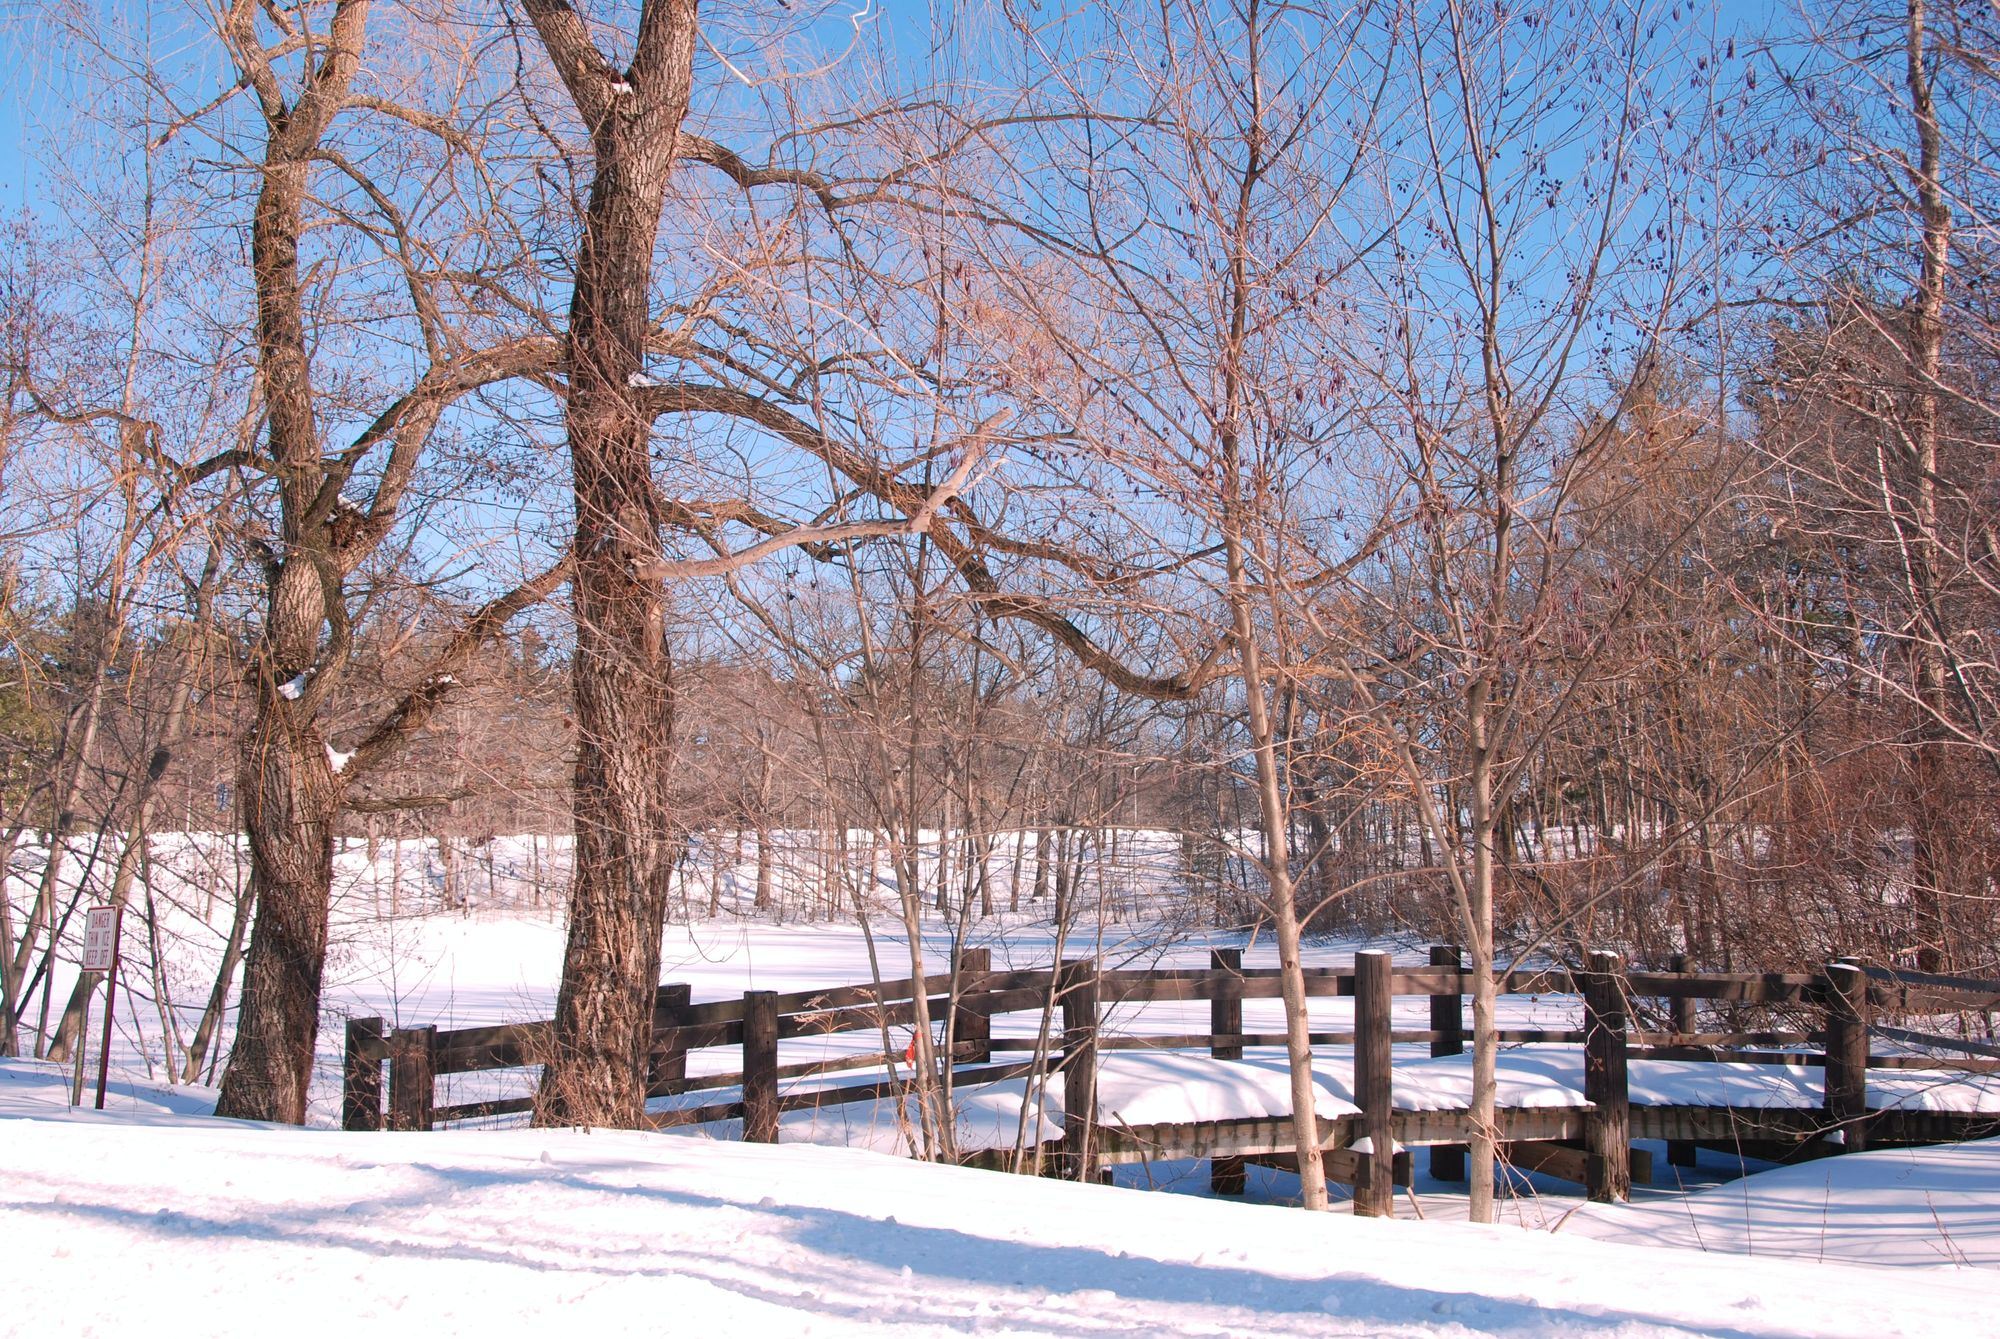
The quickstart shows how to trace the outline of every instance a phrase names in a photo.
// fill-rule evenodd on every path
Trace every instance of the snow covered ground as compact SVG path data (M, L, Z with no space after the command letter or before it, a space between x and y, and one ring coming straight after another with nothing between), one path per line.
M1761 1206L1753 1231L1730 1243L1729 1186L1683 1204L1578 1213L1556 1233L1434 1222L1368 1220L931 1166L849 1149L716 1143L664 1134L523 1130L375 1136L204 1119L196 1092L121 1087L104 1114L63 1112L52 1068L0 1063L0 1244L9 1271L0 1324L7 1334L285 1334L289 1336L682 1333L762 1335L1506 1335L1955 1336L1999 1333L2000 1271L1954 1266L1999 1261L2000 1146L1848 1157L1744 1182ZM1925 1248L1915 1214L1934 1204L1950 1247ZM1891 1273L1852 1257L1935 1267ZM1703 1239L1673 1224L1692 1210Z
M397 1137L216 1122L211 1089L159 1083L157 1008L141 975L121 1000L107 1112L68 1109L66 1075L36 1061L0 1062L0 1255L15 1286L0 1294L0 1334L150 1332L440 1333L732 1326L745 1335L874 1332L925 1334L2000 1334L2000 1143L1842 1157L1732 1180L1738 1165L1705 1153L1699 1169L1665 1169L1669 1185L1637 1189L1632 1206L1581 1206L1574 1186L1516 1173L1499 1229L1464 1225L1464 1191L1419 1175L1396 1223L1297 1213L1295 1177L1253 1167L1246 1204L1209 1199L1205 1163L1166 1162L1117 1168L1116 1190L920 1165L866 1151L896 1148L894 1112L868 1104L788 1114L779 1148L746 1147L685 1131L658 1135L485 1129ZM312 1120L330 1126L337 1110L340 1019L354 1015L455 1027L549 1016L563 940L553 906L377 916L385 875L421 887L426 876L345 851ZM779 924L725 914L677 923L668 930L663 979L690 983L696 1001L907 975L909 947L887 924ZM1253 1051L1218 1090L1205 1060L1163 1053L1106 1052L1099 1098L1131 1124L1214 1116L1219 1102L1279 1115L1290 1102L1281 1060ZM1210 938L1117 919L1061 939L1027 912L974 923L1001 969L1097 953L1111 965L1205 965ZM186 998L194 998L227 922L223 903L164 893L157 913ZM1769 1092L1777 1105L1817 1103L1817 1074L1634 1062L1634 1090L1679 1091L1682 1068ZM1451 1102L1463 1061L1432 1061L1398 1047L1399 1104ZM1013 1142L1024 1085L967 1095L968 1144ZM1518 1055L1518 1084L1567 1105L1581 1084L1569 1047ZM1205 1003L1114 1013L1109 1031L1204 1032ZM1503 1027L1575 1027L1575 999L1505 999ZM1909 1075L1910 1101L1990 1104L2000 1087ZM874 1033L786 1042L785 1062L882 1044ZM523 1075L452 1076L440 1101L478 1100ZM1347 1110L1346 1056L1328 1054L1321 1109ZM1314 1030L1345 1030L1353 1001L1316 1000ZM1248 1001L1246 1031L1281 1031L1277 1001ZM1317 943L1307 955L1316 966L1348 962L1356 944ZM1398 1026L1426 1027L1426 1001L1398 1000ZM695 1055L695 1073L736 1069L731 1051ZM547 855L502 851L501 880ZM924 946L931 971L947 961L941 922ZM1033 1033L1026 1015L1000 1020L1000 1035ZM1246 946L1249 966L1275 961L1262 941Z
M341 1018L379 1015L393 1024L433 1023L448 1028L550 1016L563 946L562 906L568 881L569 839L502 835L483 843L456 842L447 861L435 841L342 839L335 857L334 897L314 1119L330 1123L336 1110ZM674 881L672 920L663 954L663 980L691 982L696 1000L723 998L750 989L845 984L871 979L873 954L884 978L909 976L908 948L886 914L873 944L854 924L844 893L826 908L817 834L780 832L774 836L773 884L790 923L749 912L757 885L755 833L713 835ZM126 917L114 1064L159 1078L189 1041L213 983L248 864L240 835L196 831L155 834L142 888ZM1171 833L1120 829L1093 842L1079 866L1072 900L1079 928L1064 943L1071 957L1103 951L1114 965L1142 961L1177 936L1167 923L1180 901L1178 838ZM118 855L116 840L92 835L65 856L56 886L62 949L29 991L28 1019L58 1019L77 972L87 905L103 899ZM1017 869L1012 839L1001 841L990 862L998 915L974 922L974 939L993 945L999 966L1047 964L1059 941L1046 924L1047 896L1036 906L1031 865ZM894 904L897 879L885 849L851 833L850 876L883 911ZM23 842L0 886L21 926L27 919L46 862L43 848ZM928 971L942 968L954 918L939 917L925 906ZM210 1059L225 1053L233 1031L233 994ZM937 834L931 833L918 873L928 879L937 869ZM833 922L798 919L801 907L835 914ZM1007 912L1019 874L1021 911ZM1185 961L1202 961L1200 948L1181 947Z
M392 1026L430 1023L445 1029L545 1018L552 1014L565 936L559 910L551 903L536 911L509 881L551 861L516 849L523 839L498 839L489 869L467 883L497 877L509 905L424 914L384 915L399 897L407 908L438 876L428 843L383 844L372 863L358 840L341 852L311 1112L313 1124L334 1124L339 1106L341 1022L348 1017L382 1017ZM697 1002L735 997L750 989L798 990L909 976L910 951L900 926L880 918L867 933L850 920L785 923L728 914L676 920L666 928L661 980L688 983ZM206 994L229 922L227 898L207 898L202 889L231 858L208 833L156 839L165 1009L152 993L147 930L136 907L127 918L113 1064L137 1077L164 1078L161 1016L172 1016L184 1042ZM1149 921L1092 923L1061 937L1034 911L974 920L970 942L991 948L996 969L1044 967L1057 957L1101 956L1107 966L1205 966L1212 937ZM518 1095L525 1077L517 1072L446 1076L439 1085L442 1104ZM1539 1001L1508 999L1506 1027L1574 1026L1578 1011L1574 999ZM874 1033L785 1042L784 1064L881 1047ZM1194 1003L1148 1007L1144 1030L1206 1031L1208 1006ZM71 917L63 955L45 986L58 1016L74 979L83 917ZM942 971L948 965L952 925L933 915L925 926L925 970ZM1281 1005L1266 999L1245 1003L1245 1028L1270 1034L1283 1031ZM1312 1005L1315 1028L1337 1031L1352 1025L1352 1000L1321 1000ZM1253 944L1224 931L1212 943L1246 948L1246 965L1272 967L1277 957L1267 935ZM713 1050L691 1056L691 1073L714 1073L741 1068L731 1054ZM1356 943L1320 943L1310 951L1316 966L1350 962ZM9 889L22 916L32 894L31 863L18 863ZM1426 1001L1405 998L1397 1004L1398 1026L1427 1027ZM1000 1019L999 1035L1033 1035L1032 1015ZM1107 1031L1141 1025L1132 1010L1107 1015ZM234 1016L225 1019L217 1050L227 1052ZM721 876L735 894L745 872L734 868Z
M1955 1146L1873 1151L1771 1170L1680 1196L1650 1198L1628 1206L1586 1205L1564 1231L1608 1241L1665 1244L1705 1251L1848 1261L1883 1266L1958 1265L2000 1270L2000 1141L1990 1140ZM2000 1315L1985 1322L2000 1334Z

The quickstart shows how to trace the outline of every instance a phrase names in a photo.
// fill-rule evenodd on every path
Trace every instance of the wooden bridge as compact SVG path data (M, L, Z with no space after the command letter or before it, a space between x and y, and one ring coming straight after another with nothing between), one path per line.
M1629 970L1616 953L1593 953L1583 966L1506 973L1497 983L1501 995L1582 995L1581 1028L1502 1030L1501 1102L1494 1131L1509 1164L1584 1184L1594 1200L1626 1199L1635 1174L1649 1180L1650 1160L1634 1140L1665 1140L1670 1161L1688 1166L1702 1146L1779 1161L1882 1146L1950 1142L2000 1133L2000 1049L1878 1022L2000 1007L2000 984L1837 961L1809 974ZM741 1120L744 1140L776 1143L787 1114L905 1098L913 1086L894 1032L914 1025L921 991L929 1018L944 1022L951 1089L962 1095L1007 1082L1060 1090L1061 1134L1029 1149L1035 1168L1086 1180L1111 1163L1207 1158L1216 1191L1241 1193L1246 1163L1295 1166L1294 1126L1288 1109L1134 1123L1098 1101L1107 1073L1127 1088L1149 1081L1145 1067L1120 1075L1118 1051L1207 1057L1158 1081L1197 1086L1248 1075L1246 1049L1284 1046L1284 1035L1244 1032L1243 1002L1280 996L1277 968L1243 968L1238 950L1216 949L1207 968L1107 969L1088 959L1033 970L993 971L987 949L965 949L943 975L694 1004L685 984L660 987L649 1067L649 1096L684 1103L648 1113L660 1129ZM1360 952L1352 967L1307 969L1307 996L1353 998L1353 1031L1312 1034L1323 1099L1316 1118L1328 1177L1354 1185L1357 1213L1390 1214L1413 1147L1427 1147L1434 1177L1462 1180L1471 1083L1464 1001L1472 980L1454 949L1437 949L1426 967L1393 966L1386 952ZM342 1125L351 1130L410 1130L531 1110L531 1097L437 1105L437 1080L446 1075L539 1068L552 1036L549 1022L444 1030L353 1019L347 1025ZM1209 1005L1206 1032L1152 1035L1106 1022L1167 1001ZM781 1065L780 1042L872 1030L881 1049ZM1699 1032L1699 1002L1752 1007L1811 1027ZM737 1050L740 1069L690 1076L689 1055ZM1429 1028L1394 1028L1395 999L1427 998ZM1871 1035L1899 1045L1949 1050L1967 1058L1870 1053ZM1032 1014L1030 1036L995 1036L995 1018ZM685 1106L689 1096L729 1090L726 1100ZM863 1082L838 1082L841 1072L882 1071ZM989 1147L964 1159L1001 1163Z

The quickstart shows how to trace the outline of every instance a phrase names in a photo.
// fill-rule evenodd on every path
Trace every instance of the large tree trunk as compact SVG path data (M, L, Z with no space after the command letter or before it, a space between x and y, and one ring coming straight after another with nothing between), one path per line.
M573 674L578 750L572 785L576 855L566 948L551 1047L534 1115L537 1123L636 1127L643 1121L646 1064L673 860L667 803L673 701L664 589L636 573L634 557L657 552L660 519L650 464L650 426L634 402L648 333L654 249L667 182L691 85L696 26L695 0L644 4L633 66L627 73L610 69L575 13L559 0L532 0L526 7L591 133L595 167L569 313L566 424L574 489L576 651Z
M339 665L340 653L330 645L323 665L321 638L342 602L341 577L319 495L324 478L299 257L310 174L324 133L358 69L369 7L365 0L340 0L330 24L325 57L288 108L271 88L259 88L267 124L265 160L252 221L251 260L257 303L258 360L269 453L278 464L282 548L268 557L265 629L252 661L256 714L239 762L238 788L251 857L250 891L256 911L236 1038L222 1079L217 1115L302 1124L314 1053L331 895L333 826L342 788L315 717ZM261 60L253 13L238 3L227 19L240 63Z
M634 236L616 229L615 174L601 168L572 315L573 368L568 431L575 461L577 650L573 677L578 746L573 795L576 856L565 957L555 1017L554 1042L535 1114L540 1123L636 1126L643 1112L645 1068L671 873L668 792L672 706L664 595L658 584L636 579L616 537L627 528L647 537L655 532L647 432L618 390L625 378L615 367L639 368L653 223ZM598 317L631 304L627 342ZM591 253L616 250L627 265L590 264Z
M267 48L264 10L249 0L233 0L219 17L242 81L262 113L266 139L250 236L266 457L279 499L279 532L265 551L268 607L249 673L256 690L255 717L238 766L242 813L251 851L250 895L256 908L238 1036L224 1077L218 1115L302 1121L314 1047L332 881L333 827L347 785L421 729L481 643L502 631L508 618L552 590L567 568L562 563L487 605L455 636L431 673L350 749L351 765L337 773L317 719L353 648L345 580L393 533L400 500L445 407L466 390L548 362L540 341L508 341L480 353L440 359L345 449L329 453L322 438L299 256L313 169L330 156L323 140L335 117L347 108L366 42L369 0L336 0L324 34L311 37L309 55L295 67L295 39ZM367 508L346 503L341 490L359 463L387 445Z
M238 774L251 857L250 895L256 907L236 1037L221 1084L217 1115L303 1124L314 1055L331 898L334 819L339 807L339 789L322 736L310 718L296 719L288 701L262 701Z

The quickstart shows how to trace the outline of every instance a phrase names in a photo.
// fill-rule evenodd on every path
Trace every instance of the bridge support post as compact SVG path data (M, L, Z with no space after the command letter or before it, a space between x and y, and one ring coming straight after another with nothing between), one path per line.
M1433 994L1430 998L1429 1028L1435 1035L1430 1045L1430 1054L1434 1057L1459 1055L1464 1053L1464 1013L1462 988L1448 992ZM1440 1181L1462 1181L1466 1179L1466 1147L1460 1144L1434 1145L1429 1152L1429 1164L1432 1177ZM1429 965L1463 973L1462 949L1455 945L1441 945L1430 948Z
M1361 1128L1371 1147L1360 1166L1366 1174L1356 1180L1354 1211L1359 1216L1394 1217L1394 1165L1390 955L1386 951L1370 950L1357 953L1355 960L1355 1040L1354 1085L1361 1112Z
M1584 978L1585 1030L1585 1097L1593 1105L1586 1121L1586 1189L1592 1202L1629 1201L1631 1184L1629 1094L1627 1076L1627 1011L1623 961L1616 952L1592 951Z
M1210 970L1220 975L1210 991L1211 1034L1210 1053L1214 1059L1241 1060L1244 1050L1239 1044L1219 1042L1217 1038L1242 1036L1243 1029L1241 950L1233 948L1218 948L1211 951ZM1215 1157L1210 1162L1211 1194L1240 1197L1247 1189L1246 1161L1239 1157Z
M1092 959L1065 960L1058 978L1063 1020L1063 1053L1061 1067L1063 1077L1064 1143L1062 1174L1066 1180L1095 1181L1095 1152L1092 1137L1096 1116L1097 1038L1099 1014L1098 964Z
M383 1087L381 1064L387 1049L383 1020L379 1017L348 1019L345 1029L342 1106L342 1128L351 1131L380 1131L383 1127L382 1100Z
M1867 1076L1870 1012L1866 975L1857 963L1845 961L1830 963L1824 969L1827 1021L1825 1051L1825 1109L1828 1120L1843 1131L1843 1146L1848 1152L1863 1151L1867 1146Z
M393 1131L428 1131L433 1124L436 1027L428 1026L395 1029L390 1041L389 1126Z
M743 998L742 1043L743 1076L742 1097L744 1142L775 1144L779 1142L778 1045L777 992L763 990L746 992Z

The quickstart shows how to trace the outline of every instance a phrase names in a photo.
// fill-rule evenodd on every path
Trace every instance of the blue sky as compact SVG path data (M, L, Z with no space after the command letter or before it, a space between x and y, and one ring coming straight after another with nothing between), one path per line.
M40 14L38 0L0 0L0 216L38 203L37 170L33 162L39 135L80 93L71 87L72 75L48 40L54 26ZM1787 0L1716 0L1704 6L1690 0L1676 11L1689 19L1711 14L1719 31L1749 34L1785 29L1793 7ZM169 27L159 45L163 51L188 50L194 43L174 41L170 30L188 25L199 31L204 21L199 13L176 4L148 4L146 0L97 0L92 7L106 22L150 20ZM907 35L922 22L923 9L915 4L890 4L885 20Z

